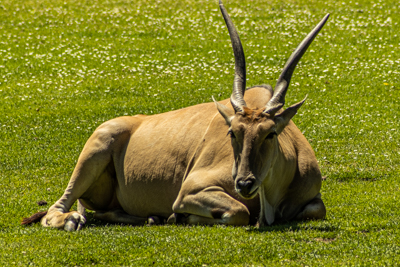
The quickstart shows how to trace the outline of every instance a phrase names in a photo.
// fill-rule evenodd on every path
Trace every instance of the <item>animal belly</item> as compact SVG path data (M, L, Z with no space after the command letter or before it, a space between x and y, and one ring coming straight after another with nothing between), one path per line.
M124 211L131 215L142 217L154 216L155 215L167 218L172 214L172 206L179 192L181 185L173 182L171 180L155 179L129 179L129 183L125 184L120 184L117 189L117 197L120 204Z
M117 173L118 184L117 197L122 207L127 213L135 216L144 217L155 215L166 217L172 215L172 206L179 192L187 166L187 151L180 146L170 141L168 146L157 145L157 142L151 139L152 135L146 135L138 130L130 141L127 147L126 152L122 154L122 158L116 161L116 169L124 172Z

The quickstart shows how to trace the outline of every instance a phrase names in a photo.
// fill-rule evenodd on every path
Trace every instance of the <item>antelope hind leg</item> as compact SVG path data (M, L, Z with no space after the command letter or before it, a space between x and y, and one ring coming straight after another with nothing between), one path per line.
M45 227L51 227L63 229L67 231L72 231L81 230L81 229L86 222L86 220L84 216L83 216L79 213L75 211L68 212L66 213L55 210L51 212L49 208L49 213L41 220L41 224Z
M249 211L246 206L233 198L225 192L222 188L215 186L211 186L200 191L194 194L184 194L180 193L173 206L173 212L180 214L188 214L182 219L182 223L193 224L212 225L216 224L235 225L248 225L250 216ZM169 218L168 223L179 223L175 218L184 217L174 214Z
M297 220L315 220L324 219L326 215L326 209L324 204L321 198L321 194L319 193L316 197L309 202L304 208L296 217Z
M95 154L95 155L89 153L90 156L87 156L85 148L80 157L67 187L64 192L63 196L50 207L46 216L41 219L41 224L46 227L63 228L68 231L80 230L86 221L85 216L76 211L69 211L74 202L79 198L95 183L99 176L103 173L111 158L111 156ZM78 209L82 211L82 207Z
M88 199L95 199L97 203L92 203L97 207L94 209L107 209L107 205L111 202L113 194L113 189L109 186L111 177L108 173L107 166L108 168L112 158L112 151L114 150L129 137L130 126L125 123L125 118L117 118L102 124L92 135L84 146L67 187L64 192L63 196L52 205L45 216L41 219L41 224L46 227L63 228L68 231L80 230L86 221L84 214L74 211L69 211L74 202L83 196ZM80 202L77 207L81 213L84 213Z

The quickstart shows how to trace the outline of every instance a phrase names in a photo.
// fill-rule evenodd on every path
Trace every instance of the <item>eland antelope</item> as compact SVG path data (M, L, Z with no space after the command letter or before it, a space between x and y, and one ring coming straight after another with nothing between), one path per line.
M235 72L232 96L228 99L201 104L166 113L148 116L142 115L119 117L108 121L99 126L85 144L64 194L49 210L26 219L24 223L41 220L42 226L59 228L71 231L80 230L85 223L85 209L94 210L94 218L111 222L137 225L157 223L164 219L169 223L245 225L253 223L263 226L279 221L310 219L321 219L325 217L326 210L320 194L321 175L315 155L307 140L291 120L306 99L283 110L285 96L296 65L327 20L329 14L307 35L287 61L274 89L268 85L256 86L246 90L246 72L244 52L237 31L220 0L220 8L229 32L235 59ZM78 211L70 211L71 206L78 200Z

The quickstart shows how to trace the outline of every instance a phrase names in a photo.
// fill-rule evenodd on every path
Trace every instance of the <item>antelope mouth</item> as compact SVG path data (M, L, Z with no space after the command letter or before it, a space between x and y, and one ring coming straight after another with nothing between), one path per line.
M252 191L248 192L242 192L244 191L236 187L235 189L238 194L245 199L252 199L258 194L259 188L260 187L255 187Z

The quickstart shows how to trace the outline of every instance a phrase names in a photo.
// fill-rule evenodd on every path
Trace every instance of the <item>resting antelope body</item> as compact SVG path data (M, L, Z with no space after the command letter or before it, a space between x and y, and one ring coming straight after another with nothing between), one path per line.
M98 127L85 145L63 196L52 206L41 220L42 226L62 228L69 231L78 230L85 224L84 208L96 211L93 217L111 222L137 225L155 221L160 218L168 218L169 223L246 225L257 221L259 225L268 225L274 222L296 219L323 219L326 212L320 195L321 175L314 152L304 136L291 120L304 100L283 110L287 88L296 65L328 18L328 14L302 42L288 60L274 90L268 85L256 86L245 91L246 81L245 59L240 39L221 1L220 8L228 28L235 57L235 77L231 98L217 102L201 104L174 111L150 116L140 115L115 118ZM78 211L69 211L73 203L78 200Z

